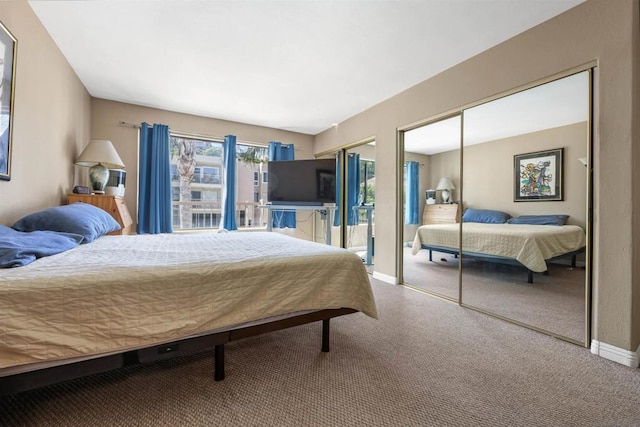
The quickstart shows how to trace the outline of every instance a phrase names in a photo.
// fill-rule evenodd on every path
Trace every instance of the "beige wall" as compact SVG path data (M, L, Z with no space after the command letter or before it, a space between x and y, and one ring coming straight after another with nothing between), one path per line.
M391 178L378 182L376 212L376 272L393 277L397 274L397 185L395 179L398 154L395 130L416 122L457 110L468 105L587 64L596 64L594 88L594 197L594 261L593 265L594 303L593 339L634 352L640 343L640 270L639 255L640 233L632 233L634 225L640 225L640 199L631 197L640 193L631 183L640 182L639 170L632 168L632 162L640 160L640 151L633 141L638 138L638 87L639 4L637 0L621 0L615 1L589 0L572 9L393 97L316 136L314 150L319 153L371 136L375 137L377 173Z
M631 50L636 53L632 56L632 89L631 93L632 101L632 107L628 112L631 122L631 129L632 141L636 141L631 146L631 158L637 169L637 165L640 158L640 120L638 119L640 111L640 19L632 19L632 31ZM632 236L635 236L633 255L633 266L640 266L640 184L640 178L637 171L631 177L632 194L629 196L632 202L631 206L633 210L632 221ZM640 286L639 283L640 267L637 267L632 273L635 284L632 288L632 314L631 323L634 325L640 325ZM640 340L640 333L637 329L632 331L632 343L638 343ZM640 15L640 6L636 0L636 6L634 12L636 17ZM640 326L635 327L640 329Z
M10 225L22 216L39 209L62 204L66 199L66 194L72 190L74 171L73 162L88 141L90 121L90 96L37 18L26 1L0 2L0 20L12 33L18 41L17 47L13 120L13 132L10 181L0 181L0 224Z
M431 166L429 170L430 177L429 179L435 189L441 177L449 177L455 188L451 193L451 201L460 202L461 186L461 182L460 178L461 174L460 169L460 150L452 150L450 151L441 153L430 156ZM442 203L442 196L441 191L437 191L437 195L436 197L437 203ZM469 159L473 158L468 156Z
M145 121L150 124L159 123L168 125L172 131L180 132L203 136L221 138L229 134L236 135L238 142L247 142L260 143L266 145L271 141L279 141L285 144L293 143L295 147L295 159L302 159L313 158L312 147L313 136L308 135L228 121L189 115L94 98L91 103L92 118L91 123L91 137L111 140L125 164L127 173L127 183L125 197L132 217L137 219L137 197L135 188L138 177L138 129L131 126L123 126L120 122L138 125Z
M575 124L464 147L464 207L501 210L514 216L532 214L565 214L570 215L568 223L579 225L586 230L586 196L587 170L577 159L587 156L587 122ZM514 202L514 155L532 152L564 148L564 201L527 202ZM431 181L436 183L441 176L449 176L456 187L453 200L460 200L460 150L451 151L431 156Z

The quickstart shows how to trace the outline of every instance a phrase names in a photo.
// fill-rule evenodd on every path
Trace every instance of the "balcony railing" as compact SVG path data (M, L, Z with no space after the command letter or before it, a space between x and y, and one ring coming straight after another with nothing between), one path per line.
M220 176L212 175L208 175L206 174L202 176L198 175L194 175L191 183L212 184L217 184L217 185L221 184L221 178Z
M195 229L218 228L220 225L222 209L221 202L217 201L172 201L173 225L174 229ZM237 202L235 211L238 228L261 228L266 225L267 215L264 211L258 208L259 203L255 202ZM181 225L181 214L184 206L190 206L191 210L191 227Z

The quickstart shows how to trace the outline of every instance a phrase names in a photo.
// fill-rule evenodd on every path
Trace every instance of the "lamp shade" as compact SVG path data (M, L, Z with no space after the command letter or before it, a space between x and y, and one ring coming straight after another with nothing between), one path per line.
M439 181L437 186L436 189L439 190L455 190L455 187L452 182L448 177L442 177Z
M110 141L106 140L92 139L76 161L77 165L90 167L89 172L89 177L94 192L98 194L103 194L109 175L109 169L125 169L124 164Z
M105 140L93 139L90 142L75 162L75 164L88 167L100 164L110 169L125 169L125 166L114 147L111 141Z

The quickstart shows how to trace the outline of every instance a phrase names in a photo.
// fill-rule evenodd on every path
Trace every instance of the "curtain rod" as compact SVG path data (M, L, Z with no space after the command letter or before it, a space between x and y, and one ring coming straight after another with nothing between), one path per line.
M218 142L224 142L225 138L201 134L197 134L190 132L186 132L178 130L170 131L170 133L176 136L189 138L200 139L204 139L213 141ZM268 144L251 141L246 141L238 139L235 141L240 144L245 145L268 148ZM124 121L120 121L117 123L121 126L130 127L137 129L140 129L142 125L130 123Z

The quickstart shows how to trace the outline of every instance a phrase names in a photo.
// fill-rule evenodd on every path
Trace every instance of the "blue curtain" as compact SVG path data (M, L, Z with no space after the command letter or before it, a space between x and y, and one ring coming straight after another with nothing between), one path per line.
M407 174L406 182L405 217L405 224L419 224L419 163L414 161L410 161L406 162Z
M154 124L152 128L146 123L142 123L140 130L139 145L139 169L138 220L137 233L142 234L172 233L172 202L170 164L169 127L161 124Z
M224 180L222 192L222 215L221 228L232 231L237 230L236 213L236 164L236 136L232 135L225 136L224 155Z
M269 143L269 161L286 160L294 160L294 144L284 145L279 142L272 142ZM289 212L272 209L272 216L273 219L272 228L296 228L296 216L295 212Z
M337 157L336 172L336 206L337 208L334 214L334 226L340 226L340 217L341 195L342 169L342 157L338 153Z
M346 189L347 207L347 225L355 225L359 224L359 211L353 209L353 207L358 205L361 199L360 194L360 154L353 153L348 155L347 162L347 169L346 173L347 177Z
M359 224L359 211L353 209L353 207L359 205L361 199L360 194L360 155L355 153L351 153L347 155L347 168L346 173L347 179L346 186L346 198L347 210L346 215L347 221L347 225L355 225ZM341 178L340 166L340 162L338 161L336 178L337 176L337 182L339 183ZM336 199L337 201L337 206L340 206L340 197L339 184L338 184ZM337 213L333 223L336 226L340 225L340 219Z

